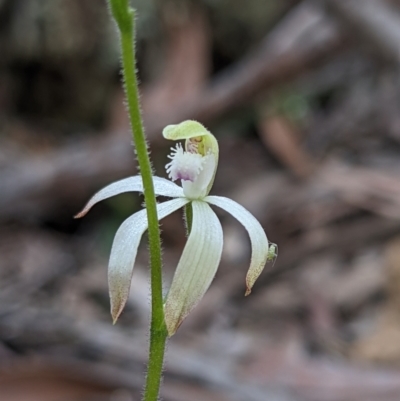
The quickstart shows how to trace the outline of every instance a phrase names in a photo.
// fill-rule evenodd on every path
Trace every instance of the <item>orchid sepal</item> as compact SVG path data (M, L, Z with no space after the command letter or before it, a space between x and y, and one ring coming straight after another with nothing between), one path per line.
M185 318L201 299L209 287L216 273L221 258L223 243L223 237L222 228L218 218L207 203L199 200L196 200L191 202L193 213L192 223L189 236L176 270L170 289L167 295L164 307L165 321L169 336L172 336Z
M112 183L98 191L87 203L81 211L74 216L74 218L80 218L85 216L93 206L99 202L122 193L131 192L143 192L143 184L141 175L137 175L120 180ZM157 176L153 176L153 182L155 194L158 195L170 197L182 197L184 196L182 188L169 180Z
M221 208L230 214L240 222L245 228L249 234L251 245L251 262L246 277L246 296L250 294L253 286L259 276L263 270L267 261L269 253L269 245L267 237L261 225L255 217L245 208L236 202L226 197L212 196L208 196L203 200Z
M111 313L114 325L115 324L125 305L129 295L129 291L131 284L133 270L138 249L142 235L148 228L146 209L142 209L125 220L118 229L114 239L111 251L108 270L108 276L109 290L111 305ZM189 201L184 198L176 198L171 200L157 205L157 211L159 220L160 220L186 205Z

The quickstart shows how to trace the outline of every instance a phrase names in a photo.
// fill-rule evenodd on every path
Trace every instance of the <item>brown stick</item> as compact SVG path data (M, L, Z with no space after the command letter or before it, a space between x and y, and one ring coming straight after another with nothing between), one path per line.
M228 112L253 100L258 95L276 85L299 76L306 70L311 68L339 49L342 43L341 36L337 31L335 26L308 2L303 2L290 13L273 31L269 33L260 46L236 64L222 73L190 103L171 111L168 123L179 122L186 119L196 119L206 124L211 122ZM167 121L157 121L153 119L147 123L149 136L158 135Z
M332 12L348 29L350 33L356 32L363 40L373 44L377 52L387 59L400 63L400 16L398 12L385 1L369 0L325 0L328 10Z

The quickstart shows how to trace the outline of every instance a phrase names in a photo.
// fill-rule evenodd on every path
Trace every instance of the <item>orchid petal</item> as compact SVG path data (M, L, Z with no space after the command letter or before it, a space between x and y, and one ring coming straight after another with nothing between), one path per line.
M191 231L177 268L164 306L165 320L169 336L172 336L185 318L201 299L213 280L219 264L221 256L223 243L223 235L221 225L217 217L207 203L196 200L192 202L193 212Z
M242 206L234 201L228 198L216 196L208 196L203 200L209 203L213 204L225 210L238 220L245 228L248 232L250 238L252 251L250 267L246 276L246 296L250 294L252 287L264 268L267 260L269 247L267 238L263 228L256 218Z
M111 305L111 313L114 324L122 311L129 295L133 269L139 244L142 236L148 226L146 210L145 208L126 219L119 228L114 239L111 251L108 270L108 276ZM159 220L165 217L189 202L186 198L177 198L157 205L157 211Z
M139 192L143 192L142 176L133 176L115 182L105 187L99 191L91 198L82 211L77 214L74 218L80 218L86 215L91 208L97 203L101 201L122 193L135 191ZM153 176L153 181L155 194L158 195L170 197L182 197L184 196L182 188L170 181L164 178Z

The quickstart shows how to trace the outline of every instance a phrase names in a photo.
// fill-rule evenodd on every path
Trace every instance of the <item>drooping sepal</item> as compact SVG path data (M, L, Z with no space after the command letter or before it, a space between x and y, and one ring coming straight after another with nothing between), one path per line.
M164 307L165 321L169 336L172 336L185 318L201 299L209 287L216 273L221 257L223 242L223 235L221 225L217 217L208 204L202 201L192 201L192 221L190 233L185 247L175 273Z
M130 289L133 270L139 244L143 234L148 228L146 209L143 209L126 219L119 228L114 238L110 256L108 271L109 292L110 296L112 320L115 324L124 307L128 298ZM189 202L186 198L177 198L157 205L157 211L159 220L165 217Z
M228 198L216 196L207 196L204 200L209 203L213 204L223 209L237 219L245 228L249 234L251 245L251 260L249 269L246 276L246 289L245 296L249 295L255 282L263 270L269 256L269 245L267 237L261 225L255 217L245 208L236 202Z

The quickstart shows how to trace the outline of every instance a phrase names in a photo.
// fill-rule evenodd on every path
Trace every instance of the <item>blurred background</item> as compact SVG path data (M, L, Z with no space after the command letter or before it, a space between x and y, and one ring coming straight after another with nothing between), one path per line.
M162 396L165 401L399 401L400 393L400 0L245 0L131 0L138 11L138 63L145 123L157 175L166 176L164 167L171 144L160 136L163 126L192 118L204 123L218 138L222 157L212 193L233 198L253 213L262 223L270 240L278 244L280 254L275 264L270 263L254 287L252 295L244 299L244 279L251 255L246 231L227 214L220 214L225 236L223 258L216 279L205 297L169 343ZM133 278L131 296L117 326L111 326L106 273L109 252L115 231L121 222L140 207L144 199L134 194L125 194L98 205L81 222L71 218L94 192L110 182L137 173L120 81L118 41L104 0L0 0L0 401L139 401L147 357L149 290L147 246L143 240ZM186 239L180 212L163 220L165 289L169 284Z

